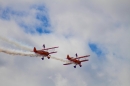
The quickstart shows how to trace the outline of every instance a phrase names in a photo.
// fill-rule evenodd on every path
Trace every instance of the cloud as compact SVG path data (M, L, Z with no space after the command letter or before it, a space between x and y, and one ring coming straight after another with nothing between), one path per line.
M49 33L51 32L48 27L50 27L49 19L48 16L46 8L42 5L33 5L29 7L28 6L28 10L18 10L12 7L13 8L9 7L3 8L1 6L1 16L0 14L1 19L6 20L12 20L16 22L19 26L19 27L23 27L20 29L24 29L25 32L30 33L38 33L40 34L45 33ZM33 16L30 16L31 15Z
M58 0L53 3L50 1L40 1L42 0L35 1L31 0L21 1L16 1L14 0L10 1L0 1L1 5L0 10L0 25L1 29L0 34L5 37L10 39L12 38L18 41L23 42L28 45L37 47L37 49L42 49L43 42L48 47L55 46L59 46L58 53L53 55L54 56L65 60L67 54L74 57L77 52L79 56L82 55L90 54L89 61L83 64L83 68L77 67L76 69L72 69L74 65L64 66L62 62L53 60L52 59L43 61L39 58L33 58L18 56L12 56L0 53L0 59L1 59L0 63L1 85L7 85L9 84L13 86L18 84L23 85L39 85L41 86L46 85L55 86L63 84L64 86L69 85L73 86L74 85L85 86L89 85L93 86L97 85L104 86L129 86L129 81L130 75L129 77L130 68L129 63L130 59L129 48L130 43L129 36L130 38L129 21L130 23L128 7L130 6L127 0L123 1L112 0L108 1L104 1L100 0L96 1L94 0L90 1L82 0L78 0L74 1L72 0L68 2L64 1L60 1ZM7 43L1 41L0 46L11 48L15 49L17 47L13 47ZM99 58L96 54L91 51L92 48L94 52L99 51L103 52L104 55ZM5 16L4 18L1 16ZM14 77L13 79L10 77ZM93 48L91 47L96 46Z
M55 86L62 86L60 85L65 86L69 86L68 81L68 80L64 78L60 75L57 75L55 79L54 78Z

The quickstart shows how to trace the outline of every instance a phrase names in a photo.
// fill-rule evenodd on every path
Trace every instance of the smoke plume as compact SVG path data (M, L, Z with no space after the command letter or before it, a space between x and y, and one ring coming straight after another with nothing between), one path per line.
M32 49L19 43L18 42L7 39L1 36L0 35L0 39L4 41L14 45L19 48L29 51L33 50Z

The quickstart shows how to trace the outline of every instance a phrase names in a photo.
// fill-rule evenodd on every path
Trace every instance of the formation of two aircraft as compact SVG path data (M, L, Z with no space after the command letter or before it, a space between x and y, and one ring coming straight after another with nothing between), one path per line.
M87 55L78 57L77 52L76 54L76 58L72 57L71 58L68 54L67 57L67 58L69 62L65 64L62 65L66 65L75 64L74 68L76 68L76 65L80 65L78 66L82 67L81 62L89 61L87 60L89 59L81 60L79 59L83 58L88 57L91 55ZM54 49L59 47L57 47L45 48L45 46L43 43L43 49L39 50L37 50L34 46L33 52L35 52L35 53L40 55L43 57L40 59L44 60L44 57L47 57L49 60L51 55L49 54L58 53L56 51L52 52L48 52L49 49Z

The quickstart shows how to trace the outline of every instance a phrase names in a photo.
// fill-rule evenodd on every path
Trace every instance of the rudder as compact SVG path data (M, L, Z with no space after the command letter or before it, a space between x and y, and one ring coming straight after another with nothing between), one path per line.
M67 57L68 60L70 58L68 54Z
M36 52L37 51L35 47L34 47L33 51Z

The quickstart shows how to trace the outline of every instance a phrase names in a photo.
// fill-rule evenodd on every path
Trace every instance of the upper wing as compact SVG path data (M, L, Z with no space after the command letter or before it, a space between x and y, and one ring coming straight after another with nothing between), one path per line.
M86 58L84 57L89 57L91 55L85 55L87 56L83 56L75 58L75 59Z
M65 65L69 65L74 63L65 63L67 64L62 64Z
M43 50L47 50L57 48L59 47L54 47L50 48L42 49Z
M81 62L90 61L88 60L89 59L80 61Z

